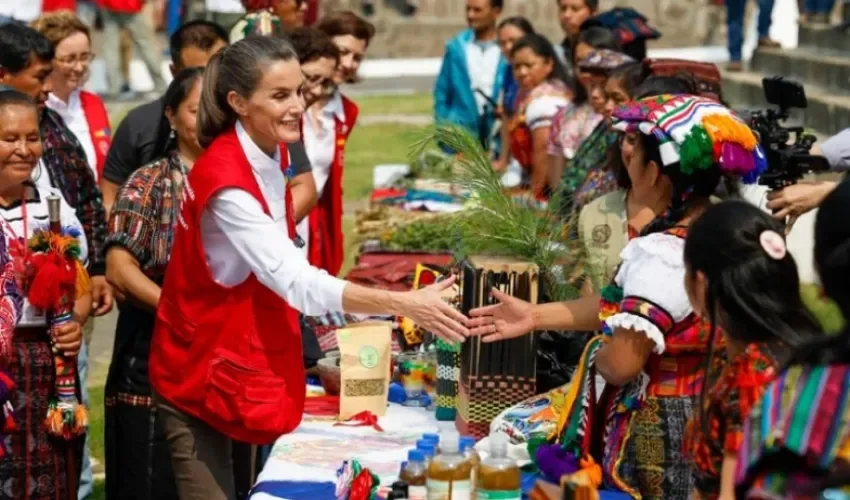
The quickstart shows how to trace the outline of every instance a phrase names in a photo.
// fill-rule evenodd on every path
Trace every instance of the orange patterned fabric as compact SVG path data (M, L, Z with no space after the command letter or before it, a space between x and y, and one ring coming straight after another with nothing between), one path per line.
M688 452L695 465L697 480L697 487L705 497L715 498L719 492L720 476L724 454L736 454L741 446L743 438L743 425L752 408L760 398L768 385L777 375L776 359L764 345L750 344L744 351L727 364L709 391L704 402L702 416L706 421L702 423L697 415L689 422L687 433Z

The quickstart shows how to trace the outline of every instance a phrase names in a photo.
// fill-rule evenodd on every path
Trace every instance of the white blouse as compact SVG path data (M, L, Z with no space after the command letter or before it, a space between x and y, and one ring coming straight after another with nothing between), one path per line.
M656 233L631 240L621 252L622 262L615 277L615 283L622 288L624 297L636 297L651 302L665 311L677 323L685 319L692 311L685 288L684 239L669 234ZM612 331L617 328L630 329L643 332L656 344L654 352L661 355L665 349L664 334L657 325L642 316L628 312L620 312L607 319L605 323Z
M259 281L288 302L295 309L307 315L319 315L329 312L342 311L342 296L346 282L310 265L304 253L296 247L287 232L285 198L286 179L280 167L280 151L272 158L265 154L250 138L241 123L237 122L236 129L238 139L251 165L256 179L270 211L271 217L264 212L260 202L246 191L236 188L223 189L211 198L204 210L201 219L202 238L208 266L216 282L224 286L233 287L243 282L253 273Z
M9 247L13 239L31 237L35 230L45 228L49 225L49 219L47 197L54 194L60 198L60 212L62 225L66 227L74 227L78 229L81 236L79 240L83 263L87 265L87 245L82 226L77 218L74 210L67 204L60 191L54 188L38 185L26 201L26 235L24 231L24 207L23 203L17 203L7 208L0 206L0 214L7 224L5 232ZM44 311L34 308L25 297L21 316L18 326L27 327L37 327L46 325L46 319Z
M91 136L90 129L80 98L80 91L76 90L71 93L67 104L53 94L49 94L46 105L58 113L64 121L67 126L75 136L80 143L86 155L87 162L95 177L96 182L98 179L96 150Z

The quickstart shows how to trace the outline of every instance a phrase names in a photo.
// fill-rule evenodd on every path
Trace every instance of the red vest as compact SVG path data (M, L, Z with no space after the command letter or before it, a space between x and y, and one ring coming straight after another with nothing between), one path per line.
M216 284L207 266L201 237L200 222L202 212L209 198L226 187L243 189L259 200L268 214L268 207L235 131L231 130L216 139L198 159L187 178L170 261L159 301L150 354L149 375L155 391L178 409L205 422L220 432L239 441L255 444L267 444L296 428L300 424L305 398L305 380L300 333L299 314L275 293L260 283L253 274L241 284L229 288ZM291 239L296 235L291 193L286 186L287 228ZM286 150L282 148L283 164L288 165Z
M91 137L94 146L96 159L96 170L98 174L98 179L102 179L103 169L105 164L106 156L111 145L111 132L108 113L102 100L98 95L85 91L80 91L81 104L88 124Z
M335 118L335 152L328 179L321 198L309 214L309 227L310 235L309 239L308 256L310 263L315 267L324 269L331 275L336 276L339 272L344 259L343 250L343 237L342 226L343 204L342 182L345 144L348 137L356 122L359 112L357 105L342 95L343 110L345 122Z
M141 12L144 4L144 0L95 0L95 4L102 9L114 12L133 14Z

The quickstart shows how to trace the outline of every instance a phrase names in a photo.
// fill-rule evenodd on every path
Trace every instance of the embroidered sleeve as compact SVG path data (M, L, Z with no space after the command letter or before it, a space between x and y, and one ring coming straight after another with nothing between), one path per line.
M56 113L45 109L45 119L46 125L41 128L46 151L53 151L53 160L45 159L44 164L51 172L50 176L53 186L61 190L65 199L74 209L85 233L90 257L88 269L92 276L103 275L105 271L104 245L106 234L106 219L101 190L97 186L93 172L89 166L83 149L73 134Z
M656 345L654 352L663 354L665 347L665 337L672 329L675 324L681 321L692 312L684 286L685 267L683 258L684 240L675 236L658 233L632 240L621 253L622 262L615 277L615 282L623 291L618 312L609 317L605 321L606 328L612 331L618 328L630 329L645 333Z
M155 195L151 180L153 174L162 168L162 160L134 172L118 193L115 203L111 211L106 242L107 248L114 245L123 247L135 257L142 266L149 261L151 256L151 247L155 230Z
M569 102L565 97L545 95L534 99L526 106L525 114L526 124L530 130L534 130L538 128L551 126L553 118L561 107L566 106Z

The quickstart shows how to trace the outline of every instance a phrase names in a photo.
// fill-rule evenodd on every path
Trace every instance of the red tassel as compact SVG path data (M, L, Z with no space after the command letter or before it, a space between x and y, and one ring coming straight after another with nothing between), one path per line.
M35 272L29 287L28 298L31 304L36 308L49 310L61 308L63 300L68 296L68 286L75 287L76 271L75 267L70 265L66 259L55 253L49 254L37 254L32 257L32 262Z
M354 427L369 426L379 432L383 432L383 430L378 423L378 417L371 412L367 411L364 411L354 415L344 422L337 422L334 426L347 426Z

